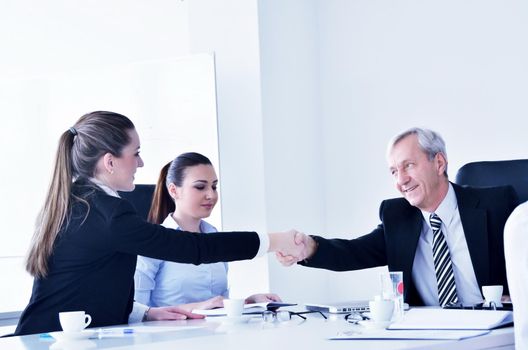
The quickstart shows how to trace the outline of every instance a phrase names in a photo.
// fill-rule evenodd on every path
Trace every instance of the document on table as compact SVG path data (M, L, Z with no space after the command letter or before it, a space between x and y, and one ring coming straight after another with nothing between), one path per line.
M243 314L250 314L261 313L266 310L271 309L277 309L284 306L291 306L298 305L293 303L271 302L264 302L260 303L255 303L245 304ZM224 308L216 308L214 309L210 309L206 310L198 309L192 310L192 312L198 314L208 316L225 316L226 312Z
M424 329L435 330L488 330L513 323L513 313L510 311L470 310L466 310L425 308L415 308L406 312L402 320L391 324L388 328L392 330L417 330Z
M334 340L365 340L369 339L373 340L378 339L388 339L411 340L459 340L484 335L490 332L489 330L420 330L391 330L381 329L383 330L348 331L340 332L335 336L328 339Z

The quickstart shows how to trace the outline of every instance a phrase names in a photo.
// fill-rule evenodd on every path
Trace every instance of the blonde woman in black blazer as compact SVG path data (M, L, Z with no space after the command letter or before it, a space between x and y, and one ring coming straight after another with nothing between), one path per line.
M197 316L175 307L149 308L145 306L134 307L134 287L133 278L138 254L171 261L196 264L248 259L269 251L278 251L280 246L284 253L300 255L300 246L294 245L294 230L283 234L275 233L264 235L253 232L233 232L210 235L180 232L176 235L169 229L141 220L129 202L117 196L117 191L130 191L134 189L134 175L137 168L144 165L139 153L139 137L132 122L126 117L116 113L99 111L87 114L80 118L74 126L61 135L52 180L44 205L41 211L27 259L26 268L34 277L33 291L28 305L22 314L15 334L20 335L61 330L58 312L83 310L92 316L91 328L145 320L179 319Z

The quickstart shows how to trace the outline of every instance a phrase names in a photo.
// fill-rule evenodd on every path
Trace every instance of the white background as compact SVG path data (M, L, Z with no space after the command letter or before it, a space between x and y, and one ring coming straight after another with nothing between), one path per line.
M33 229L34 219L44 200L46 187L50 179L58 137L82 115L88 111L99 110L116 111L130 117L135 124L141 139L141 155L146 166L137 170L135 183L156 183L160 169L169 161L182 152L194 151L202 153L210 158L214 166L218 169L218 158L214 69L214 56L204 54L175 59L150 61L139 63L118 65L84 71L69 72L45 77L0 81L1 108L11 118L3 126L3 149L11 149L4 157L5 164L18 164L15 172L5 172L7 180L0 183L5 200L1 202L0 211L1 220L4 224L4 233L18 232L16 239L7 234L0 235L0 272L16 284L7 283L0 293L0 310L12 311L23 307L27 300L30 281L21 266ZM218 207L208 221L216 227L221 227L221 211ZM18 291L23 284L23 293Z
M393 188L385 163L385 143L395 133L414 125L436 128L444 137L448 145L449 174L452 179L460 166L468 161L525 158L528 152L527 128L528 63L528 2L517 0L440 1L346 0L216 0L158 1L155 6L139 0L121 1L93 0L80 6L66 1L30 2L29 11L22 2L8 1L0 13L1 66L3 77L24 70L45 71L92 64L123 63L171 57L189 53L215 52L216 66L220 164L222 187L222 221L225 229L282 230L293 227L312 233L351 238L367 233L378 224L378 205L382 199L399 195ZM369 297L377 292L377 274L372 271L337 273L297 267L284 269L271 260L261 259L229 270L239 283L239 293L270 288L288 300L297 301ZM2 175L16 169L16 164L2 163Z

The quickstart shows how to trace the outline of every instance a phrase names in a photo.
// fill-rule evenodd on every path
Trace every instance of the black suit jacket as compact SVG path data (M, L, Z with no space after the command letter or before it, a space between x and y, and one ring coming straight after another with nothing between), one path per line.
M411 273L424 218L419 209L410 205L404 198L384 200L380 207L380 218L382 223L370 233L359 238L350 240L340 239L329 239L313 236L318 244L317 252L309 259L300 264L337 271L354 270L387 265L390 271L403 271L405 289L404 296L406 302L412 305L423 305L423 301L416 288ZM479 287L486 285L504 285L505 294L508 294L503 243L503 231L505 222L519 202L512 186L482 188L462 187L452 183L456 196L461 220L471 259Z
M90 327L97 327L127 323L132 308L134 292L133 278L136 266L137 254L175 262L196 264L247 259L253 258L259 249L259 238L255 232L235 232L210 235L185 232L172 233L171 229L149 223L140 218L129 202L120 198L110 196L86 182L75 183L73 190L76 195L85 198L90 205L90 209L78 201L73 204L68 224L63 228L55 242L53 253L49 259L49 274L44 278L35 278L30 301L20 318L15 334L20 335L61 330L58 313L64 311L84 310L93 317Z

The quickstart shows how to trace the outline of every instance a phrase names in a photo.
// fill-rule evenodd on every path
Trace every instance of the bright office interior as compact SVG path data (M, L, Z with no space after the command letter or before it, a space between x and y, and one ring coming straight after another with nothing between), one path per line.
M528 103L528 46L524 44L528 30L528 2L513 0L447 1L337 0L161 0L154 3L140 0L87 1L81 3L64 0L18 1L6 0L0 13L0 74L3 85L50 75L62 76L148 62L167 61L198 54L215 55L218 153L220 178L222 227L226 230L251 229L264 232L296 228L307 233L350 238L370 232L378 223L378 206L382 199L397 196L385 162L386 143L393 134L412 126L423 126L439 131L447 142L450 178L462 164L473 161L526 158L528 154ZM284 268L271 257L233 264L230 275L233 293L245 294L268 289L293 302L368 298L377 293L377 270L333 273L300 267ZM42 146L34 132L45 123L37 106L45 104L46 95L35 105L31 99L24 101L24 126L32 131L1 137L4 154L2 184L21 188L22 198L3 198L1 222L11 221L6 208L15 204L19 213L32 204L32 195L41 197L50 172L31 167L33 160L10 157L15 145L29 151ZM11 267L13 253L3 249L0 259L2 271L3 311L13 311L9 304L25 293L29 296L30 281L19 264ZM11 244L18 253L26 247L28 232L1 231L0 240ZM211 140L217 136L198 124L190 130L173 130L173 138L182 138L190 134ZM141 113L129 116L134 120L148 120L149 116ZM2 124L9 125L11 115L1 115ZM158 172L146 165L145 175ZM186 150L173 149L170 158ZM150 134L138 126L140 135ZM4 93L0 105L8 102Z

